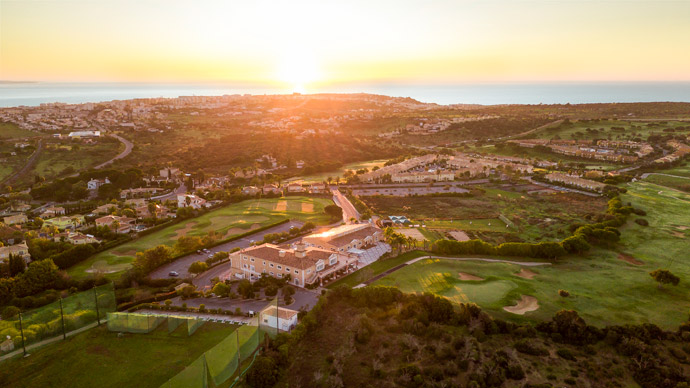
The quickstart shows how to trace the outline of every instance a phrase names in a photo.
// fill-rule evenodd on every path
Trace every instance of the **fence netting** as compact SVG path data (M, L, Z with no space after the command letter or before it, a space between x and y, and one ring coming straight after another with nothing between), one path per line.
M106 284L89 290L73 294L49 304L0 321L0 338L4 339L8 336L14 341L15 349L22 346L22 331L24 339L24 345L28 345L65 334L105 319L107 313L115 311L116 305L113 284Z
M223 384L239 371L241 365L252 358L260 344L260 331L258 326L243 325L223 340L207 351L197 360L160 387L164 388L201 387L206 388L208 384L208 375L216 386Z
M166 320L166 316L131 313L126 313L115 312L111 313L108 313L108 319L107 326L110 331L133 333L148 333L154 330Z

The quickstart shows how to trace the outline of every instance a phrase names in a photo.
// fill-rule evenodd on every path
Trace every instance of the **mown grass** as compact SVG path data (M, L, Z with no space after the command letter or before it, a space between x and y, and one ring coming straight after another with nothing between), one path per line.
M407 292L434 292L456 302L475 302L496 317L518 321L530 320L539 321L548 319L561 309L575 309L590 323L601 326L652 322L666 329L673 329L688 318L690 283L690 195L645 182L637 182L627 185L628 192L621 197L623 201L648 212L646 217L632 215L626 225L621 228L622 240L612 249L595 249L585 257L571 256L562 259L553 265L528 268L538 274L531 280L515 276L521 269L519 265L473 261L425 260L399 270L379 280L375 284L396 286ZM502 307L516 304L522 294L537 297L540 308L520 316L505 312ZM680 284L659 289L648 273L658 268L666 268L681 278ZM458 276L459 271L482 277L483 281L459 281ZM619 253L629 255L643 264L637 265L623 260ZM632 222L637 218L648 219L649 226L645 227ZM571 296L565 298L558 295L560 288L569 291Z
M686 192L690 192L690 177L686 177L680 176L677 177L664 175L653 174L645 178L644 181L667 187L669 188Z
M24 358L20 357L2 362L0 369L0 387L70 387L74 388L109 387L120 387L157 388L194 361L203 353L231 334L237 327L218 323L205 323L191 337L187 336L186 327L169 335L166 324L148 334L125 334L121 338L117 333L108 331L105 325L81 333L62 341L32 351L30 357Z
M382 167L387 161L387 159L383 159L379 160L375 160L348 164L339 169L334 171L321 173L305 176L300 176L288 179L286 182L299 182L306 183L327 182L327 178L330 177L334 178L338 176L342 178L347 170L355 171L366 168L370 171L375 167Z
M324 224L330 219L323 211L324 207L332 203L331 199L300 197L286 197L279 198L248 200L213 211L196 218L187 220L100 253L68 269L68 273L74 277L81 278L88 275L87 270L94 268L110 272L107 276L111 278L116 277L118 273L127 269L133 260L136 253L159 245L173 246L180 235L202 236L213 230L227 238L287 219L294 219L317 224ZM302 212L302 205L313 206L313 212ZM275 210L278 205L285 206L285 210Z
M0 139L10 139L21 138L34 137L38 135L37 133L20 128L16 125L12 123L0 123Z
M429 253L418 251L412 251L398 256L387 259L381 259L355 272L328 285L327 288L332 289L341 286L346 286L353 287L396 266L397 266L415 258L427 255Z

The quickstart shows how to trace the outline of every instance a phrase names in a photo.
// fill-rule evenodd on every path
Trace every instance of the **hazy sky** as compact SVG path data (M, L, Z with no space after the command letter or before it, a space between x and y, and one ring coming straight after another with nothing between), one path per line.
M193 82L212 81L283 82L290 84L387 81L411 83L534 81L599 81L690 80L690 1L637 0L617 1L578 1L574 0L388 1L364 0L333 1L191 0L0 0L0 80Z

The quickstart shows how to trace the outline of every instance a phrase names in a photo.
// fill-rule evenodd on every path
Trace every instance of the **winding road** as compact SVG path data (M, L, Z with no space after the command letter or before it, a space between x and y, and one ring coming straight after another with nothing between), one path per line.
M10 184L18 178L25 174L34 164L36 160L42 151L43 149L43 139L39 139L37 148L34 152L29 158L25 164L21 169L4 180L2 183Z
M121 159L129 155L133 148L133 143L126 139L118 135L114 134L108 135L117 139L125 145L125 150L113 158L101 164L94 167L96 169L100 169L110 164L119 159Z

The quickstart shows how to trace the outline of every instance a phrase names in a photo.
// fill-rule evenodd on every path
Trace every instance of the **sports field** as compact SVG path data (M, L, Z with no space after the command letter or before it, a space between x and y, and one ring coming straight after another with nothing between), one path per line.
M379 160L375 160L348 164L337 170L336 171L320 173L312 175L296 177L286 180L286 182L293 182L293 181L305 183L326 182L328 177L334 178L338 176L342 178L346 171L349 170L355 171L366 168L370 171L375 167L382 167L387 161L387 159L383 159Z
M157 388L188 366L206 351L230 335L237 327L225 324L206 322L190 338L185 325L170 335L165 324L149 334L125 334L121 337L115 332L111 332L103 325L31 352L31 356L26 358L19 357L0 363L0 387L69 387L73 388L118 387Z
M644 181L652 183L669 188L686 192L690 192L690 177L680 176L682 175L675 176L655 174L652 174L645 178Z
M568 257L551 266L523 267L512 264L473 261L425 260L404 268L381 279L374 284L396 286L407 292L433 292L457 302L475 302L495 316L506 319L518 320L533 319L537 321L548 319L560 309L575 309L591 324L601 325L651 322L672 330L686 320L690 302L687 297L690 290L690 195L644 182L628 184L628 193L622 196L622 200L646 211L649 227L644 227L632 222L640 216L631 215L628 224L622 228L622 240L613 250L595 249L586 257ZM648 273L658 268L666 268L681 278L680 284L659 289ZM516 305L523 295L537 298L538 309L519 315L508 312L503 308ZM534 277L526 276L517 276L523 268L533 271ZM461 280L461 273L477 277L483 280ZM562 297L557 293L561 288L570 292L570 297Z
M113 276L117 273L126 270L130 265L136 253L160 245L173 246L178 238L185 235L196 236L202 236L211 231L219 233L225 238L244 233L287 219L291 219L320 224L326 223L330 217L323 212L325 206L332 204L331 199L300 197L285 197L279 198L248 200L213 211L196 218L190 219L100 253L69 269L68 273L74 277L81 278L96 270Z

